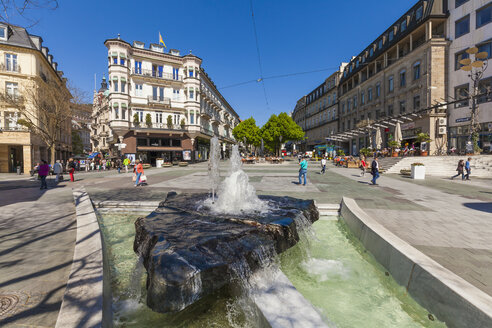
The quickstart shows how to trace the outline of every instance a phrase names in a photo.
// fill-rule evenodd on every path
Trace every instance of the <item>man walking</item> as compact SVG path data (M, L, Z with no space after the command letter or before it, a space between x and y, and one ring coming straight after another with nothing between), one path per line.
M302 158L304 159L299 163L300 167L299 172L299 186L301 183L301 177L303 177L304 181L304 187L306 184L306 177L308 164L306 158Z
M473 158L469 157L466 162L465 165L466 174L465 177L466 180L470 180L471 169L470 162L472 159Z
M59 160L58 159L54 165L53 171L56 175L55 182L58 183L60 179L60 177L63 171L63 168Z
M371 174L373 175L373 179L371 180L373 185L377 185L376 182L376 181L379 177L379 167L378 158L379 157L375 156L373 162L372 160L371 169Z
M321 166L322 168L320 174L325 174L326 166L326 158L323 157L321 161Z
M464 167L465 165L463 160L459 160L458 163L456 171L458 172L457 174L451 177L451 181L452 180L456 177L460 176L461 175L463 181L464 179Z
M46 161L44 160L43 159L40 166L39 164L38 173L38 174L41 180L41 185L40 189L48 189L46 179L49 174L50 168Z
M123 165L125 166L125 172L128 173L128 167L130 164L131 163L129 158L125 158L123 161Z

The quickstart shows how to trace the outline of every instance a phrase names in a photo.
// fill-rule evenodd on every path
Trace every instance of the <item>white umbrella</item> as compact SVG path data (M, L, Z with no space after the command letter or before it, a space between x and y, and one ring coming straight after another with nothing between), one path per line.
M395 133L394 140L399 143L401 143L402 139L402 134L400 124L398 121L395 128Z
M376 149L381 149L382 141L381 133L380 128L377 128L376 131L376 135L375 139L376 145Z

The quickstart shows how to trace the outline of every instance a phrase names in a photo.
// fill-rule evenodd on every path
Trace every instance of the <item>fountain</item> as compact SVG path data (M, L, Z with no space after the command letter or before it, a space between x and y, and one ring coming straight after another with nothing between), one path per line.
M136 233L134 243L134 251L142 257L144 266L147 271L147 305L154 311L164 313L172 313L180 311L202 298L210 295L234 283L245 281L251 273L264 266L275 256L293 246L300 240L298 230L310 225L320 217L313 200L302 200L289 197L265 196L257 196L254 187L250 185L247 174L243 171L238 146L233 146L229 176L219 185L219 166L220 152L217 138L212 138L209 168L209 175L211 183L211 193L183 194L169 193L164 201L151 214L144 218L138 218L135 223Z

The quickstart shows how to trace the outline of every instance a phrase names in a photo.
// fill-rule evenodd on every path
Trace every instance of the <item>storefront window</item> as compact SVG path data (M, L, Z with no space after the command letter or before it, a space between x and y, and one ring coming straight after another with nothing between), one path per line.
M170 144L170 139L166 138L162 138L161 141L161 145L164 147L168 147L172 144Z
M150 146L156 147L159 146L159 139L155 138L151 138L150 141Z
M149 145L147 143L147 139L145 138L137 138L137 146L145 146Z
M181 147L181 140L179 139L172 139L172 146L175 147Z

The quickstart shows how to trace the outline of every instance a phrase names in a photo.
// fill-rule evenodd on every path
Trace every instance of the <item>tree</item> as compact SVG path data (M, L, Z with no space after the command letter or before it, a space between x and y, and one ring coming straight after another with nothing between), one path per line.
M258 147L261 143L261 133L260 129L257 125L253 117L251 117L239 123L232 131L232 133L235 139L240 142L245 142L246 146L251 145Z
M267 122L261 129L261 134L264 141L265 145L269 150L274 151L277 155L280 150L281 144L290 141L296 141L304 139L304 132L301 127L294 122L290 116L283 112L278 115L273 114Z
M173 124L172 115L168 115L167 119L167 123L168 129L172 129Z
M7 107L14 108L20 115L20 119L16 122L25 127L31 132L36 135L46 144L51 156L51 164L55 163L56 142L60 142L62 133L69 133L71 124L72 114L72 101L78 101L81 99L73 98L68 88L64 79L49 79L45 81L39 77L34 77L31 81L23 85L23 93L21 97L17 94L4 93L0 93L0 101L4 103ZM77 90L73 93L78 94Z
M151 127L152 125L152 120L151 115L152 114L148 113L147 112L145 120L146 122L147 127Z
M138 113L134 113L133 117L133 121L136 127L137 126L138 126L140 122L139 121L139 117Z
M0 0L0 20L4 22L11 22L13 18L29 22L31 26L36 24L37 22L30 14L33 10L46 9L54 10L58 8L58 0ZM20 21L15 24L22 25L27 25L25 24L20 24Z
M186 124L186 122L184 118L182 118L180 122L180 125L182 129L184 129Z
M71 133L72 139L72 153L75 154L83 154L84 150L83 143L78 131L74 130L73 129Z

